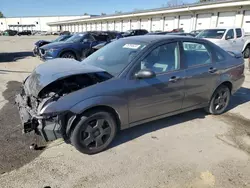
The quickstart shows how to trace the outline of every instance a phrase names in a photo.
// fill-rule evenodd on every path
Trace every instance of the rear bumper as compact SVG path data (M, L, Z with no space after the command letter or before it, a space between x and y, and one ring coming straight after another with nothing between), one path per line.
M16 97L15 101L18 108L22 126L23 126L23 132L26 133L33 131L37 134L42 136L46 141L50 141L55 140L62 137L61 131L61 127L60 125L57 117L53 118L46 118L46 119L41 116L39 116L28 106L26 101L24 97L19 94Z

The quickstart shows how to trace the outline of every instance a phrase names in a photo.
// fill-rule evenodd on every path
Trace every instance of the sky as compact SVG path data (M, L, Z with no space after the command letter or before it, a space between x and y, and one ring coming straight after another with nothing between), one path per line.
M126 12L132 11L135 9L146 9L157 8L161 7L169 1L167 0L0 0L0 10L4 15L6 17L34 16L67 15L82 15L85 13L97 15L102 13L111 14L115 13L115 11L119 11ZM168 0L173 2L177 1L181 2L190 3L197 1L198 0Z

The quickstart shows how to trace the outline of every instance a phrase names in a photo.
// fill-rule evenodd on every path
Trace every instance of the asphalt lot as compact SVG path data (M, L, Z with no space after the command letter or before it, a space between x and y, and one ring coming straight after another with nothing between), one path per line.
M76 151L72 146L65 144L60 140L46 144L39 138L33 135L22 135L19 117L14 102L13 97L20 87L22 81L32 70L35 66L42 62L37 58L33 57L31 52L34 42L40 39L52 40L53 36L33 36L29 37L0 37L0 144L0 187L22 187L27 188L32 187L70 188L91 187L123 188L210 188L214 187L225 188L233 188L250 187L250 73L246 70L246 80L242 88L233 96L228 112L220 116L207 115L201 110L197 110L157 121L135 127L121 132L108 150L93 156L84 155ZM29 150L29 145L36 140L42 146L47 146L35 151Z

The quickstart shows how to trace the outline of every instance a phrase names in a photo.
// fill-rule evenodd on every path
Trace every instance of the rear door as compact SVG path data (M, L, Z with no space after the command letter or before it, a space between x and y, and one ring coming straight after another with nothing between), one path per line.
M236 37L234 29L229 29L226 34L225 37L225 43L227 47L225 50L230 51L235 51L235 50L239 51L239 50L236 45Z
M245 42L244 37L244 36L243 32L241 28L236 28L235 32L236 30L236 40L235 38L236 42L236 47L237 51L242 52L244 49L243 50Z
M208 44L204 42L199 42L190 40L186 40L182 42L181 51L182 57L181 57L186 69L185 90L185 96L182 107L185 108L203 104L208 102L210 98L211 92L215 88L217 79L220 77L217 73L217 69L216 64L213 63L213 57L211 48Z

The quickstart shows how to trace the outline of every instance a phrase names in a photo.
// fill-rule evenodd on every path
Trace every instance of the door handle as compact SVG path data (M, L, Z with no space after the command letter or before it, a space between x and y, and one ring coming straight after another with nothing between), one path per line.
M211 67L208 72L210 73L214 73L218 70L216 68L212 67Z
M177 82L180 78L181 77L172 76L169 80L169 82Z

